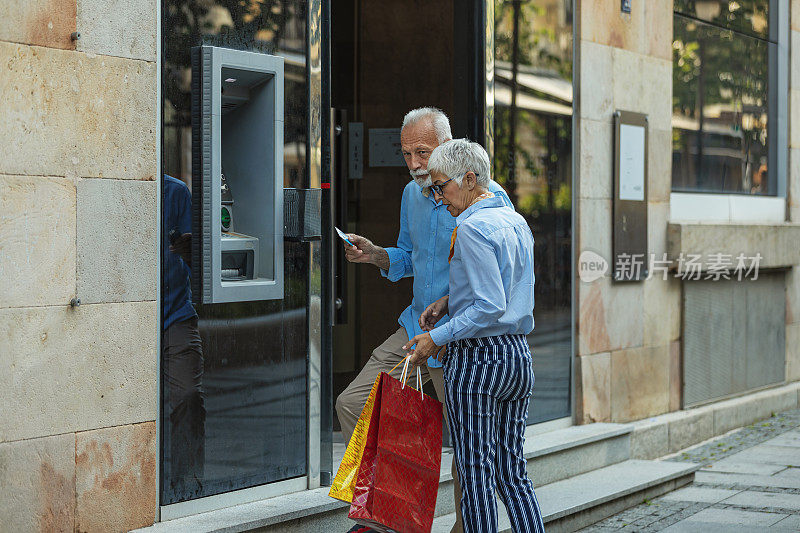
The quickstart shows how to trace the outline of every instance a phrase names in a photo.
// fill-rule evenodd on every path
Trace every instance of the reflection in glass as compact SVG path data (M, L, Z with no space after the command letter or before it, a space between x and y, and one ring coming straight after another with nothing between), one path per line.
M180 494L195 496L202 492L205 460L205 421L206 415L202 386L204 361L197 314L192 304L190 279L192 255L191 195L187 185L172 176L163 176L162 227L162 273L165 291L162 295L162 325L164 333L162 338L165 422L163 459L162 466L166 492L173 495Z
M162 462L161 503L165 505L305 475L307 471L307 417L308 273L309 249L305 243L284 243L284 299L196 306L195 324L176 338L167 326L162 338L162 395L165 400L162 415ZM295 0L163 0L162 143L163 171L176 179L164 178L162 191L164 235L162 246L162 308L167 314L172 293L183 290L187 278L171 276L169 266L175 246L170 247L170 186L177 185L191 191L192 163L191 92L191 47L205 44L277 55L284 57L284 187L308 187L308 78L306 60L306 2ZM228 177L231 195L228 206L232 231L246 230L237 211L248 192L232 173ZM175 345L193 354L185 368L175 366ZM191 392L191 401L176 406L174 390ZM200 230L190 224L188 230L181 225L178 235L191 234ZM198 208L188 198L189 210Z
M765 39L768 38L770 29L768 25L771 6L776 0L674 0L674 11L687 17L696 18L714 25Z
M509 2L495 0L495 54L494 179L505 187L518 212L526 218L534 234L535 288L535 329L529 337L534 362L535 382L528 423L536 423L570 415L571 323L571 252L572 52L572 2L568 0L538 0L526 2Z
M675 15L673 49L673 152L672 191L680 191L755 194L776 194L775 178L768 173L768 79L769 49L774 43Z

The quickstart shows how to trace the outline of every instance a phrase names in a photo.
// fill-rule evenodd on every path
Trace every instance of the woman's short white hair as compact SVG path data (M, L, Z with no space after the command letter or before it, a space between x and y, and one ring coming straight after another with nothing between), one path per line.
M401 131L410 125L416 124L425 119L430 120L436 134L437 140L440 144L453 138L448 117L440 109L432 107L423 107L409 111L404 117Z
M429 173L439 173L451 178L460 185L465 174L470 171L476 174L478 184L486 188L490 181L490 161L487 153L481 145L466 139L454 139L439 145L430 155L427 168Z

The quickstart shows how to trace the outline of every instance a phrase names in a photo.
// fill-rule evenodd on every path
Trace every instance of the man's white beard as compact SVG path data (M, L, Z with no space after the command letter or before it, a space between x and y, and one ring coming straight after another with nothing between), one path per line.
M409 170L409 173L417 185L421 187L426 187L431 186L430 177L427 170L420 169L416 171L412 170Z

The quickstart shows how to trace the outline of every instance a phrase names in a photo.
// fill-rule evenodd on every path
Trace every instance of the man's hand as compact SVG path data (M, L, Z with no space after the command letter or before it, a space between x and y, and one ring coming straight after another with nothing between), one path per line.
M427 359L432 356L437 356L441 349L442 348L438 346L433 342L429 333L424 333L414 337L403 346L403 349L410 350L416 343L416 349L407 353L411 358L411 363L416 366L420 366L426 363Z
M358 263L370 263L375 265L384 270L388 270L390 265L388 254L385 249L372 243L369 239L355 234L348 234L348 238L352 242L354 246L350 246L345 242L346 258L349 262Z
M420 316L419 320L419 324L422 330L428 332L434 329L435 325L448 311L449 295L446 295L429 305Z

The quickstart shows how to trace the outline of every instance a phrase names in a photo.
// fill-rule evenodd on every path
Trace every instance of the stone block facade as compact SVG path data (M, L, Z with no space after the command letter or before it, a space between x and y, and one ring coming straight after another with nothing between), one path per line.
M790 48L790 83L789 116L790 129L789 136L789 152L787 184L788 210L789 220L800 225L800 0L791 0ZM800 380L800 266L795 266L786 274L786 378L791 381Z
M634 3L631 15L622 13L618 2L610 0L579 1L577 41L578 67L577 131L575 137L576 167L577 236L576 257L588 249L612 263L612 198L614 141L613 114L617 109L648 114L648 252L660 259L662 254L676 250L676 235L683 240L679 249L705 250L724 242L743 251L769 249L762 267L788 269L786 276L786 381L800 380L800 284L797 223L800 218L800 27L800 0L791 1L789 149L787 185L787 223L781 226L744 224L739 226L699 227L673 227L670 234L670 195L672 183L672 74L673 0ZM603 278L587 283L577 278L576 422L628 422L682 409L682 293L684 284L673 276L659 276L634 284L618 284L611 281L610 269Z
M4 531L122 531L153 523L157 501L157 459L155 422L158 408L157 198L158 147L157 2L76 0L8 1L0 25L0 123L0 213L0 388L6 392L0 407L0 504ZM68 305L74 297L82 301L78 308Z
M649 121L648 198L648 236L650 252L665 252L671 178L671 92L664 80L671 80L672 56L672 0L659 0L636 4L631 15L621 14L618 1L586 2L579 2L579 99L577 107L579 129L575 149L579 151L577 172L578 253L590 249L610 262L612 256L611 217L614 142L613 113L618 110L646 113ZM587 283L577 280L577 336L576 417L578 423L605 421L623 422L667 412L674 401L676 344L680 337L680 284L655 277L638 284L614 284L608 271L603 278Z

